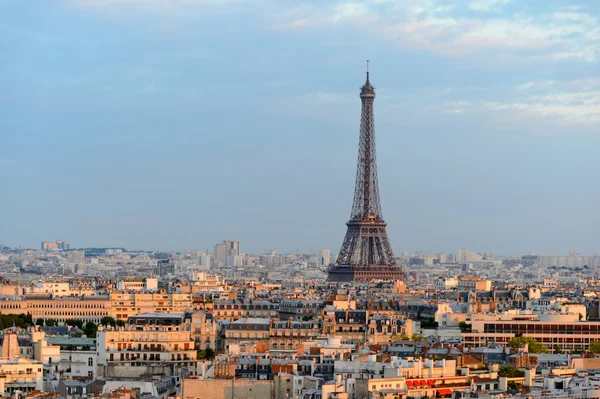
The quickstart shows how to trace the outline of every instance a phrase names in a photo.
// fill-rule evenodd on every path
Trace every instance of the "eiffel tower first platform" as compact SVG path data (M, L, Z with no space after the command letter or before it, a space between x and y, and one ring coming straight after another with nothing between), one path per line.
M386 231L386 224L383 218L379 193L375 146L374 107L375 91L369 80L368 61L367 68L366 83L361 87L360 96L362 104L357 171L353 205L350 219L347 223L347 230L342 247L335 263L328 267L328 281L337 282L381 280L404 280L404 271L396 262Z

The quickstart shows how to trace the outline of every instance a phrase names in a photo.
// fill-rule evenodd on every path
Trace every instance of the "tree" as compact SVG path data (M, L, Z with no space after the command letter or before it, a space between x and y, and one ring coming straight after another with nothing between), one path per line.
M65 322L65 324L72 327L76 327L80 329L84 328L83 327L83 321L79 319L67 319Z
M205 360L212 360L214 359L216 355L215 351L211 348L207 348L207 349L200 350L198 353L198 359Z
M33 325L34 323L30 314L0 314L0 329L4 329L9 328L14 326L20 328L27 328Z
M97 329L98 329L96 324L92 322L88 322L85 324L84 331L84 332L88 338L92 338L96 337Z
M125 326L126 323L122 320L118 319L116 321L116 326L120 326L119 327Z
M565 353L561 348L559 345L554 345L553 349L553 353L556 354L563 354Z
M598 341L593 341L590 343L589 350L589 351L595 354L596 354L600 353L600 342Z
M461 321L458 325L460 329L461 333L468 333L472 331L472 326L464 321Z
M106 316L101 319L100 324L106 326L110 325L113 327L117 326L116 325L116 322L114 318L109 316Z
M47 327L51 327L56 326L58 325L58 321L56 319L50 318L49 319L45 319L45 324Z
M517 368L510 366L506 365L508 366L502 366L497 374L501 377L514 378L523 377L525 373L522 371L517 369Z
M394 334L390 336L390 343L392 343L399 340L410 340L410 337L405 334Z
M411 337L411 340L415 342L419 342L425 339L425 337L421 334L414 333Z
M306 314L302 316L302 320L305 321L309 321L313 318L310 315Z
M541 343L535 339L531 337L521 336L523 337L517 337L513 338L508 341L508 345L512 348L517 349L523 347L526 343L528 346L528 352L533 354L540 353L548 353L548 349Z
M436 322L434 318L430 318L430 319L422 321L421 324L421 328L429 329L433 329L438 327L438 322Z

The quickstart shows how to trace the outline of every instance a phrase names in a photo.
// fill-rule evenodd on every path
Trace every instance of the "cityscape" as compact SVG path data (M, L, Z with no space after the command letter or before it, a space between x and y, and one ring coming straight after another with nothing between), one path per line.
M51 2L28 9L11 0L0 8L16 18L7 22L6 34L18 44L0 84L15 102L7 106L0 150L2 199L0 205L0 398L26 399L600 399L600 256L595 253L598 220L596 170L600 107L597 64L600 57L600 9L596 3L539 3L542 15L515 0L428 1L298 2L185 1L109 0ZM428 116L415 109L404 114L388 80L402 81L400 74L380 73L396 52L419 64L423 76L433 67L448 81L461 74L481 97L471 101L445 101L441 113L434 102L456 89L408 95ZM297 113L298 128L319 129L298 137L260 117L252 120L240 104L253 108L265 92L292 91L315 80L325 90L338 78L351 88L336 94L299 95L301 102L274 101L270 120L286 121L285 112ZM531 94L529 101L558 101L551 105L491 102L476 85L481 73L505 86L517 75L543 76L546 83L521 83L516 92L557 88L561 77L577 93ZM286 82L261 79L236 84L234 95L216 90L248 72L255 58L262 70L268 57L285 57L294 51ZM117 70L129 62L130 50L156 69L136 67L126 81L154 80L130 98ZM450 140L436 136L430 147L400 146L435 117ZM477 123L444 119L470 112L478 100L488 110L517 112ZM458 177L450 186L441 180L426 181L434 196L402 180L429 168L437 175ZM527 154L531 162L508 166L526 140L555 140ZM529 139L487 137L502 122L537 136ZM185 115L166 103L199 105L207 99L224 104L225 114L201 108ZM343 53L298 66L305 45ZM332 127L336 138L312 142L309 155L298 144ZM420 153L433 153L397 172L398 159ZM362 65L362 70L331 68L347 58ZM507 159L501 178L488 171L503 157ZM92 59L97 68L75 72L71 66ZM434 152L440 141L452 155L444 159ZM444 174L463 163L472 174ZM154 108L144 97L149 95L167 102ZM231 61L231 34L241 59ZM86 92L110 92L109 97L91 99ZM27 170L40 161L45 170L34 169L34 181ZM211 60L224 69L208 75ZM183 50L190 65L175 62ZM36 69L43 75L18 82ZM58 52L28 53L46 46ZM571 136L558 138L560 128L569 130ZM552 164L541 153L551 147ZM103 82L104 73L115 79L114 85ZM547 176L564 166L564 176ZM18 116L29 109L39 110L24 118ZM363 61L357 50L374 57ZM395 147L391 131L401 136ZM197 50L210 42L212 51ZM539 161L542 167L523 170Z

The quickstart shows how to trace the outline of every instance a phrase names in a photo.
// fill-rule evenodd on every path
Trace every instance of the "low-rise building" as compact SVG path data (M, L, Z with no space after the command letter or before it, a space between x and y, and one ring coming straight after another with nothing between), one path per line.
M193 375L197 367L197 353L195 342L192 338L191 325L190 321L186 321L183 314L143 314L129 317L127 324L123 327L111 328L104 329L100 327L97 335L98 363L103 369L104 375L117 377L124 376L140 376L144 374L167 375L178 374L185 370Z

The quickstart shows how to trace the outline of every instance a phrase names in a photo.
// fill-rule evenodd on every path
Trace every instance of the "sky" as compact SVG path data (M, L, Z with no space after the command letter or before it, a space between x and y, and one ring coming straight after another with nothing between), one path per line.
M176 251L211 248L223 239L240 239L242 252L259 253L270 248L282 253L330 248L337 254L344 236L353 198L360 115L359 88L365 79L365 60L370 59L371 81L376 88L375 112L380 191L391 244L395 252L456 252L458 248L505 253L600 254L600 7L597 0L375 0L353 1L297 0L46 0L42 1L0 0L0 244L39 247L40 241L66 240L73 247L119 247Z

